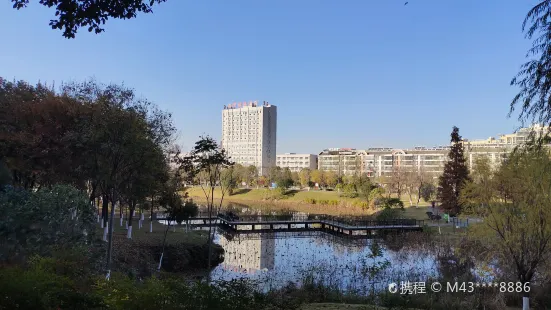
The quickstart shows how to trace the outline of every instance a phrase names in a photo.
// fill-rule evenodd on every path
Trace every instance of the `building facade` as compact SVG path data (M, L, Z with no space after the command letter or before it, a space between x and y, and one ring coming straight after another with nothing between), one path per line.
M260 104L255 101L253 102L234 103L224 107L222 114L222 147L226 150L232 161L246 166L253 165L257 167L259 174L264 175L268 174L270 168L276 166L277 111L277 107L266 102Z
M317 169L318 165L318 155L308 154L284 153L286 154L281 154L277 155L276 166L283 168L289 168L291 172L298 172L306 168L313 170L313 169Z
M415 147L411 149L377 148L369 148L365 150L347 149L327 149L319 154L318 163L318 169L326 171L333 171L340 175L354 175L365 174L376 177L389 176L398 170L424 172L434 175L442 174L451 146L439 146L437 147ZM544 135L548 127L536 125L528 128L523 128L512 134L501 135L497 138L491 138L480 140L463 140L464 152L467 163L470 168L475 169L474 164L477 157L487 157L493 167L498 167L512 150L517 146L527 141L532 133L538 136Z
M338 176L347 175L354 175L366 172L365 167L368 153L364 150L358 150L350 148L329 148L321 152L318 156L318 169L324 171L331 171L336 172Z

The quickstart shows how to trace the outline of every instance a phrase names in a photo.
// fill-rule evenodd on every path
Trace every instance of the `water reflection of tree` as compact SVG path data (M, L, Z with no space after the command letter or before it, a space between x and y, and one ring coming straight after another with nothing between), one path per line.
M446 252L442 253L437 257L439 269L440 276L442 279L458 281L462 280L466 281L475 279L472 271L476 265L474 263L470 256L463 255L454 248L449 248Z

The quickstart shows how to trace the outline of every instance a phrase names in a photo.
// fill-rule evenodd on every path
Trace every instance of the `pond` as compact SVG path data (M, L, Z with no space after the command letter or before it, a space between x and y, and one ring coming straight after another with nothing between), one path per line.
M414 250L408 249L392 249L390 242L380 239L349 239L320 232L290 232L230 234L217 231L215 242L221 245L225 251L224 262L213 270L211 274L213 280L226 280L245 278L258 281L262 289L267 290L281 287L291 282L301 285L305 279L313 279L317 282L345 291L351 291L362 294L367 293L373 289L385 289L390 282L410 281L414 282L427 281L431 277L438 276L439 268L435 254L428 253L423 249Z
M243 233L234 233L218 228L215 235L215 242L225 249L224 262L211 271L211 280L229 280L243 278L258 282L258 288L265 291L280 288L290 283L301 286L306 281L313 282L345 292L366 295L372 292L387 289L389 284L404 281L429 283L440 277L454 277L460 275L471 275L478 279L491 280L494 276L481 273L482 267L471 260L459 257L450 243L441 240L437 241L428 234L420 232L396 233L372 238L354 239L319 231ZM241 204L229 204L223 211L230 210L239 216L260 215L266 219L273 217L295 219L310 218L316 215L286 210L260 209Z

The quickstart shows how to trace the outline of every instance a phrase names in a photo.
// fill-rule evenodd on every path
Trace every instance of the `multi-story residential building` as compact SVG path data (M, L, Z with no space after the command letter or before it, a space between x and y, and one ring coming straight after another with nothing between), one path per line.
M286 154L281 154L277 155L276 166L283 168L289 168L291 172L298 172L306 168L313 170L313 169L317 169L318 163L318 155L308 154L284 153Z
M450 147L442 146L429 148L423 147L417 147L410 149L371 148L367 150L368 153L367 158L369 175L376 176L386 176L390 175L397 169L416 171L420 172L422 170L428 173L437 174L442 172Z
M366 168L367 152L364 150L358 150L350 148L332 148L322 151L318 156L318 169L325 171L333 171L340 175L351 175L360 174L366 172Z
M435 175L442 174L451 146L439 146L437 147L415 147L413 149L369 148L365 150L345 149L331 149L325 150L319 154L319 170L334 171L341 175L367 174L371 176L388 176L397 170L422 171ZM516 146L528 140L529 135L534 132L538 135L545 134L547 127L536 125L531 127L519 129L516 133L501 135L497 139L492 137L482 140L464 140L463 142L467 163L472 169L476 158L483 156L489 158L491 166L497 167L507 157L508 153Z
M222 114L222 146L234 162L244 165L244 166L253 165L257 167L260 175L265 175L269 172L270 168L276 166L276 147L277 115L277 107L266 102L259 104L256 101L252 102L234 103L224 107Z

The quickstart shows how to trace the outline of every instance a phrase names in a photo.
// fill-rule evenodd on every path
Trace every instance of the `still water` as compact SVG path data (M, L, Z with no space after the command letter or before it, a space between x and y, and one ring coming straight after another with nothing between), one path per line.
M358 240L344 238L321 232L291 232L230 234L219 231L216 235L215 242L221 245L225 251L224 262L215 268L211 274L213 280L228 280L242 278L258 280L260 288L267 290L281 287L291 282L301 285L305 279L310 277L321 283L346 291L364 293L375 288L385 288L390 282L411 281L423 281L438 275L438 265L435 255L420 248L404 248L403 245L393 249L390 243L381 239L368 239Z

